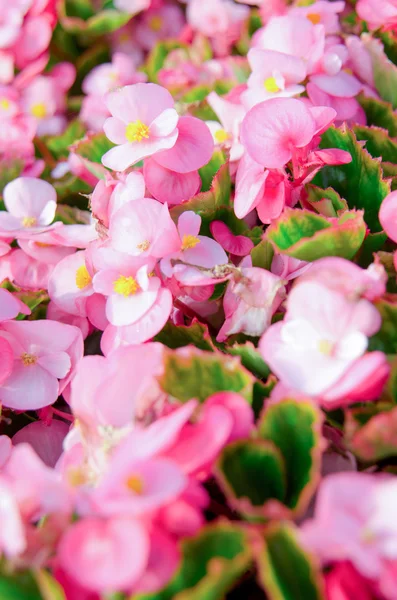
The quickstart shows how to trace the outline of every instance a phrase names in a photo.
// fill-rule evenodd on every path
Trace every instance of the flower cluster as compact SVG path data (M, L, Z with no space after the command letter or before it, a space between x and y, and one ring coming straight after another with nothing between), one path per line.
M397 0L186 0L16 0L12 5L0 0L0 596L29 600L157 600L267 597L271 600L397 600L396 458L397 444Z

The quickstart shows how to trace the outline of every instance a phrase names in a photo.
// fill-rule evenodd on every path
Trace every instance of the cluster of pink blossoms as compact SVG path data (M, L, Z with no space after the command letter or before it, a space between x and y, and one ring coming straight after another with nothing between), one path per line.
M17 0L0 2L0 593L24 600L170 600L265 597L274 600L397 600L397 406L397 0L236 0Z

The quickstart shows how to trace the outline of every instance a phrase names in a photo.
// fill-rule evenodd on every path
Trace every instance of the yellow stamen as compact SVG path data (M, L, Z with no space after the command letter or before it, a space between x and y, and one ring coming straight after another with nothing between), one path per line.
M92 279L85 265L82 265L77 269L75 277L76 286L81 290L87 287L91 283Z
M152 17L149 22L149 26L152 31L157 32L162 28L163 22L162 18L161 17L157 15Z
M321 16L317 13L310 13L306 15L307 19L312 22L313 25L319 24L321 21Z
M142 479L139 475L131 475L126 481L126 485L129 490L134 492L135 494L142 495L144 491L144 483Z
M49 247L52 245L47 243L41 242L35 242L36 244L36 246L44 248Z
M149 127L143 123L139 120L129 123L126 128L125 135L128 142L140 142L144 139L149 138Z
M323 354L329 356L331 355L333 351L334 345L333 343L325 339L318 341L318 350Z
M23 353L21 356L21 359L24 366L28 366L36 364L37 360L37 358L35 355L27 353Z
M266 90L270 93L275 93L279 92L281 88L278 85L275 78L273 77L268 77L264 82L264 86Z
M78 487L86 483L87 482L87 478L82 468L78 467L72 467L68 469L67 474L67 479L69 484L73 487Z
M145 241L137 245L137 249L143 252L148 250L150 246L150 242L146 240Z
M22 221L23 226L27 228L29 228L35 226L37 223L37 219L34 217L25 217Z
M46 107L44 103L38 103L31 106L31 115L39 119L45 118L47 114L47 110Z
M3 110L8 110L10 107L10 101L6 98L2 98L0 101L0 108Z
M133 295L139 290L139 286L135 279L132 276L126 277L122 275L113 283L113 288L116 293L122 295L126 297Z
M223 143L229 139L229 134L224 130L226 129L220 129L215 132L214 136L216 140L216 142L220 144Z
M309 6L315 3L316 0L298 0L297 5L299 7L304 7Z
M196 245L200 243L200 241L196 236L190 235L184 235L182 239L182 250L193 249Z

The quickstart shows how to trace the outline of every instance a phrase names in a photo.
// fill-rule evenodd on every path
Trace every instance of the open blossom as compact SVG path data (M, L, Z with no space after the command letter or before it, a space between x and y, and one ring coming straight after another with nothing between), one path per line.
M12 370L0 389L0 401L6 406L20 410L37 409L54 403L66 384L75 366L82 356L83 352L82 336L78 328L47 320L43 321L20 322L12 321L3 323L0 330L0 337L8 342L13 352L13 365Z
M263 357L284 384L297 391L314 396L321 396L336 384L341 378L362 361L361 378L365 376L364 366L366 358L365 354L369 337L378 331L381 323L380 315L374 306L367 300L350 301L342 294L327 288L319 283L309 281L300 283L290 292L287 304L287 313L284 320L271 326L261 339L260 348ZM356 368L356 378L361 370Z
M380 27L387 29L395 29L397 25L397 4L395 0L358 0L356 10L360 18L366 21L370 29L377 29Z

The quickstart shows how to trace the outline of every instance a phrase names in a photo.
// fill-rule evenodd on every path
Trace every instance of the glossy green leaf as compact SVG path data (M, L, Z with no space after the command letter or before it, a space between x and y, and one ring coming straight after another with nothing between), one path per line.
M187 45L180 42L177 40L170 39L157 42L150 52L145 65L149 80L156 83L158 82L157 76L158 72L163 66L168 55L172 50L179 49L184 49L188 59L188 51L189 47Z
M160 386L167 393L183 402L187 401L193 398L203 401L214 393L222 391L234 391L239 393L251 402L254 379L250 372L243 367L238 357L233 357L220 353L204 352L192 347L173 351L166 348L164 359L164 373L159 379Z
M279 218L274 220L266 232L266 237L280 253L310 262L326 256L338 256L348 259L352 259L361 246L365 238L366 228L361 211L351 211L345 212L337 219L331 220L307 210L295 209L285 209Z
M85 135L86 129L84 123L76 119L69 123L63 134L45 137L45 142L51 152L57 159L66 158L69 156L69 148Z
M160 342L169 348L175 349L191 345L202 350L213 351L214 347L208 329L206 325L195 320L189 325L175 325L169 320L162 330L155 336L154 341Z
M382 320L381 328L375 335L370 338L369 345L369 350L379 350L387 354L397 354L397 295L389 295L374 304L380 313Z
M275 500L282 503L285 499L286 491L286 478L284 461L280 452L271 441L259 440L239 440L225 447L216 464L216 476L231 506L248 517L259 519L266 516L266 502Z
M287 506L298 512L306 507L319 480L322 449L321 427L322 423L322 413L315 405L309 402L287 399L275 404L268 405L261 416L258 428L260 438L272 442L280 451L285 462L287 483L287 489L285 502Z
M31 573L27 571L16 573L13 575L0 574L0 600L43 600L42 596L35 580Z
M275 523L265 530L263 547L256 554L259 579L266 593L268 600L324 600L324 584L320 569L312 556L305 552L299 543L297 530L290 524Z
M23 170L24 164L22 160L15 159L9 160L2 158L0 165L0 196L2 195L4 187L10 182L16 178L20 176Z
M361 95L357 98L365 112L368 126L372 126L373 125L387 130L392 137L397 137L397 114L395 113L391 104L387 102L370 97Z
M93 10L93 14L89 9L89 3L75 2L72 4L70 0L60 0L57 5L58 15L63 28L68 32L75 34L84 34L88 36L99 36L113 32L128 23L132 17L132 14L122 12L114 9L107 9L100 11ZM82 8L84 4L84 11Z
M259 267L268 270L270 270L274 254L274 250L272 244L266 239L262 239L259 244L258 244L252 249L250 253L252 261L252 265L255 267Z
M224 351L234 356L239 356L244 367L246 368L256 376L262 379L265 379L269 376L270 372L269 368L263 360L259 352L252 343L248 341L244 344L240 344L236 343L231 346L225 346Z
M313 183L323 188L331 187L339 193L347 202L350 208L363 209L365 220L372 233L382 230L378 217L379 208L383 200L390 191L390 182L384 180L379 160L372 157L356 138L354 133L344 125L340 128L331 127L322 135L321 148L338 148L349 152L352 157L352 162L346 165L324 167L316 176Z
M397 142L390 138L388 132L384 129L377 127L369 127L361 125L355 125L353 129L358 140L367 142L364 144L367 151L374 157L380 157L382 162L397 163Z
M339 212L348 210L347 202L332 188L323 189L311 184L306 186L307 197L307 201L315 211L326 217L337 217Z
M182 558L180 567L171 581L163 590L151 594L133 595L130 600L220 600L250 567L251 561L251 555L247 533L241 528L236 525L225 522L218 522L203 527L195 537L183 539L181 546Z
M92 162L101 164L102 158L105 153L115 146L109 139L108 139L104 133L88 133L85 137L74 144L72 150L78 155L83 158L85 158Z

